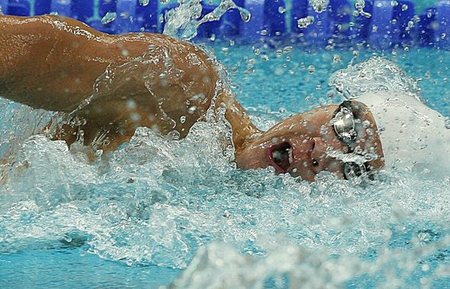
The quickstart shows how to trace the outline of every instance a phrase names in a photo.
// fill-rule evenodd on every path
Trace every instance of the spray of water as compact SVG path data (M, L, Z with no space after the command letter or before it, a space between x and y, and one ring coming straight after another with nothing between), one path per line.
M326 11L327 8L329 4L329 0L309 0L309 2L310 4L317 13L321 13L325 11Z
M170 35L180 39L189 40L193 38L197 35L197 30L200 25L207 22L219 20L225 12L231 9L239 9L242 19L247 22L250 20L250 13L245 9L237 5L231 0L222 0L218 6L211 12L202 17L202 5L200 0L180 0L179 6L167 12L165 16L165 21L164 34Z
M416 96L420 94L420 89L417 81L409 76L396 64L384 58L376 56L378 57L373 57L367 61L355 65L351 64L345 69L339 70L331 76L329 83L330 86L344 97L348 99L358 97L365 93L383 91L397 91Z

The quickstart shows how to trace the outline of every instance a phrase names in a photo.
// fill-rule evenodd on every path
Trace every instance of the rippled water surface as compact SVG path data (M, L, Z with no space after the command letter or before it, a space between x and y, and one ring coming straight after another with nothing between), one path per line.
M49 118L48 114L1 100L0 153L5 157L11 155L15 161L12 168L3 168L7 173L0 194L0 288L98 287L103 288L154 288L172 283L173 288L450 288L450 177L442 179L425 178L407 171L384 172L371 184L351 183L323 174L312 185L283 175L275 175L272 170L240 171L234 167L231 153L222 151L224 125L220 123L197 123L186 140L176 141L162 138L146 128L139 129L131 141L104 161L89 164L80 148L69 151L65 144L32 133L40 130ZM226 67L238 97L260 127L267 128L282 118L324 103L340 101L329 84L334 86L341 72L351 73L351 69L343 70L352 63L362 63L378 77L359 84L369 90L390 89L419 90L429 105L449 117L450 82L446 68L450 66L449 52L433 50L416 50L387 53L381 58L372 58L372 52L325 51L307 53L296 47L286 46L278 49L263 47L214 45L208 47ZM349 80L344 86L355 92L359 86Z

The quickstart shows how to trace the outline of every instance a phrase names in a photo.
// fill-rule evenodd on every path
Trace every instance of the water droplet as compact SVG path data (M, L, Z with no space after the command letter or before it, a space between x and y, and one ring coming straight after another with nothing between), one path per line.
M174 140L179 140L181 135L180 134L177 130L173 130L167 134L168 138Z
M131 113L130 117L133 122L139 122L141 119L141 115L138 113L135 112Z
M329 0L309 0L310 4L312 5L314 10L318 13L321 13L325 11L329 3Z
M308 71L310 74L314 74L315 72L315 66L313 65L309 65L308 67Z
M186 122L186 116L181 116L180 119L180 123L183 124Z
M333 58L333 62L334 64L341 63L342 60L340 55L334 55Z
M107 12L103 18L102 17L101 22L104 26L105 25L114 21L117 17L117 13L113 12Z
M263 29L262 31L261 29L260 35L265 36L267 36L269 33L267 29Z
M188 108L188 113L190 114L194 114L197 109L197 107L196 106L192 106Z
M313 16L307 16L307 17L299 19L297 22L297 26L302 29L304 29L308 27L309 26L314 23L314 19L315 20Z
M275 75L280 76L284 74L284 70L281 66L277 66L274 71L274 73Z
M249 11L245 9L240 7L239 10L240 15L243 21L245 22L249 22L251 19L251 13Z
M135 101L133 99L129 99L127 102L127 108L131 110L132 110L136 109L137 105Z
M445 127L446 129L450 129L450 118L447 118L445 121Z
M402 11L405 11L409 9L407 8L409 8L407 4L403 4L402 7Z

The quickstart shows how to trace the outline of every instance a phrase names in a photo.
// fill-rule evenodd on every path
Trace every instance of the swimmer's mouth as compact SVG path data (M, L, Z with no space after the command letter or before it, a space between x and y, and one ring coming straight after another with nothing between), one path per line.
M291 145L287 142L285 142L278 144L274 145L269 148L269 157L272 163L272 166L276 169L278 173L284 173L288 172L289 169L294 160L293 159L293 150Z

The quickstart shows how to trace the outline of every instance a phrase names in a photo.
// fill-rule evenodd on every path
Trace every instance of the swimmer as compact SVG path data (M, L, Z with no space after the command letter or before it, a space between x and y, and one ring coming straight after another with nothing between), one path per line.
M368 101L347 101L339 105L328 105L289 118L279 123L267 131L262 131L254 125L227 85L215 60L195 45L160 34L134 33L123 35L110 35L99 32L78 21L68 18L47 15L35 17L0 16L0 96L36 108L60 112L66 115L65 120L49 124L49 133L53 139L64 140L69 146L79 140L96 150L113 151L132 137L137 127L147 127L166 135L175 133L180 138L185 138L194 123L204 120L208 109L223 110L233 132L232 139L235 150L235 162L240 169L252 169L273 167L277 173L287 173L311 182L320 171L328 171L341 178L369 175L385 166L385 145L380 138L380 132L377 122L382 116L374 115L371 98L367 95ZM395 152L395 144L389 144L390 150Z

